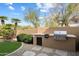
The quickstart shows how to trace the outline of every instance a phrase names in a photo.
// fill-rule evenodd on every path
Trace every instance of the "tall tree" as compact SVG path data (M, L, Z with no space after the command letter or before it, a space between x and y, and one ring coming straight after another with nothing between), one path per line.
M1 23L2 25L5 24L5 20L7 20L7 17L5 16L0 16Z
M63 9L61 13L62 13L62 27L63 25L68 26L69 22L69 20L70 16L71 16L76 12L78 11L79 5L79 4L71 3L70 5L69 3L65 9Z
M20 20L16 18L12 18L12 22L14 22L15 26L14 25L14 30L15 32L14 33L16 37L17 30L18 22L19 24Z
M38 15L34 10L29 10L27 14L25 16L25 20L33 24L34 27L36 28L40 26Z
M60 13L55 14L57 13L53 14L52 14L46 19L45 24L45 26L50 27L57 27L58 26L59 14ZM48 22L47 20L48 18Z

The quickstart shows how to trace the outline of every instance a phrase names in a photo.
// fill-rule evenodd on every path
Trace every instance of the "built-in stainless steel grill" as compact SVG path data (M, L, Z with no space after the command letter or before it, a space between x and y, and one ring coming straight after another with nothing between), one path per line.
M67 35L67 31L54 31L54 39L57 40L67 40L67 37L66 39Z

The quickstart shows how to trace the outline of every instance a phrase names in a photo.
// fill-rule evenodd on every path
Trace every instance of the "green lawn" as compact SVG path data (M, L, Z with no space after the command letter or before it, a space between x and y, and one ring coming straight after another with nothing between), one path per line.
M0 42L0 56L1 56L5 55L14 51L21 46L21 43L20 42L16 42L4 41L5 42Z

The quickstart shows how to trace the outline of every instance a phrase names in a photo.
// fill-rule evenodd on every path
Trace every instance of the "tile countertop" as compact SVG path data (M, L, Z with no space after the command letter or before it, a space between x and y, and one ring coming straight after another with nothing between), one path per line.
M68 34L67 37L69 37L76 38L77 36L76 35Z
M67 37L76 38L78 36L71 34L67 34ZM43 33L35 33L32 35L46 35ZM54 34L49 34L49 36L54 36Z

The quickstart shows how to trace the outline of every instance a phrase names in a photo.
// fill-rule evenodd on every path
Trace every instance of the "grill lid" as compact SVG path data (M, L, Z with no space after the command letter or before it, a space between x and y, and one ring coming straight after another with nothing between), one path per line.
M54 35L67 35L67 31L54 31Z

